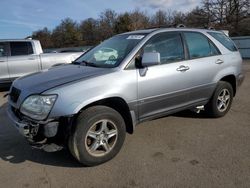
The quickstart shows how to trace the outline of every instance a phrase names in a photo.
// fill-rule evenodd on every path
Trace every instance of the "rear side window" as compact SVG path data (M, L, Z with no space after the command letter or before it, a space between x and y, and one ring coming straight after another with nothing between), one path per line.
M33 51L32 46L30 42L10 42L11 56L26 55L33 54Z
M235 45L233 41L228 37L224 34L222 33L208 32L208 34L209 34L213 37L218 41L225 47L229 50L232 51L238 51L238 50Z
M193 32L185 32L184 34L187 44L189 52L190 57L191 59L198 58L206 57L221 54L211 41L207 40L209 39L203 35L204 34Z
M184 54L184 50L181 38L181 35L178 33L171 33L167 32L165 33L161 33L154 36L147 42L143 49L143 52L159 52L160 54L161 65L162 64L169 63L179 61L184 59L185 58Z

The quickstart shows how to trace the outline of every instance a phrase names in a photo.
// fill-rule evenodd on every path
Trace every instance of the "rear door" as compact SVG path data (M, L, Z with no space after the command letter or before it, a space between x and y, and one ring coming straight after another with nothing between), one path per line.
M1 42L0 43L0 83L8 82L9 80L9 75L7 62L8 58L7 60L8 51L8 47L7 43Z
M186 81L192 83L192 88L190 88L189 96L189 100L192 104L206 102L211 96L216 86L216 84L214 81L215 76L218 72L224 68L225 64L223 64L224 60L222 55L215 45L203 34L199 32L183 32L184 40L186 43L189 54L189 59L191 59L187 61L187 66L189 67L189 71L186 72Z
M8 65L9 69L10 79L14 79L31 73L39 71L39 56L34 54L34 53L31 42L27 41L19 41L17 42L11 42L9 43L10 47L10 55L8 58Z

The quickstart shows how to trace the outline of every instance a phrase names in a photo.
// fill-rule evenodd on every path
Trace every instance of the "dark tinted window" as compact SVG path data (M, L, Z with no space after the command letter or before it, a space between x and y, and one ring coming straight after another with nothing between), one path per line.
M203 35L199 33L191 32L186 32L184 33L187 44L189 50L189 54L191 59L194 58L209 57L207 56L215 55L219 54L219 52L215 46Z
M183 46L180 34L176 33L160 33L150 39L144 47L143 50L145 52L160 52L161 64L177 61L179 61L185 59Z
M7 55L7 47L6 43L0 43L0 57L8 56Z
M224 46L231 51L236 51L238 50L235 45L233 41L228 37L226 35L222 33L208 32L209 34L217 40Z
M10 44L11 52L11 56L26 55L33 54L33 51L32 46L30 42L11 42Z

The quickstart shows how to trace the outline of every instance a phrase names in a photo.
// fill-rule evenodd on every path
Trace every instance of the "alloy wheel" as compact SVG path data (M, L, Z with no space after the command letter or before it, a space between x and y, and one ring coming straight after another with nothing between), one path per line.
M105 119L103 119L93 124L88 131L86 135L85 141L85 145L87 150L90 155L97 157L103 156L107 154L112 150L116 143L118 135L118 131L116 126L112 121Z

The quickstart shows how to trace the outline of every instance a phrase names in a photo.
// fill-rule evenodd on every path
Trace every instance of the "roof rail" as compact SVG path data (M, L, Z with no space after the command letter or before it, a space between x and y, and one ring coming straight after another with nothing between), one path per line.
M174 26L170 25L160 25L158 26L153 26L144 28L147 29L151 29L164 28L170 28Z
M213 27L208 27L209 30L215 30L215 28Z
M172 24L168 25L163 25L148 27L144 29L150 29L165 28L182 28L187 27L183 24L177 24L179 25L175 24Z
M179 24L175 27L178 28L184 28L187 27L183 24Z

